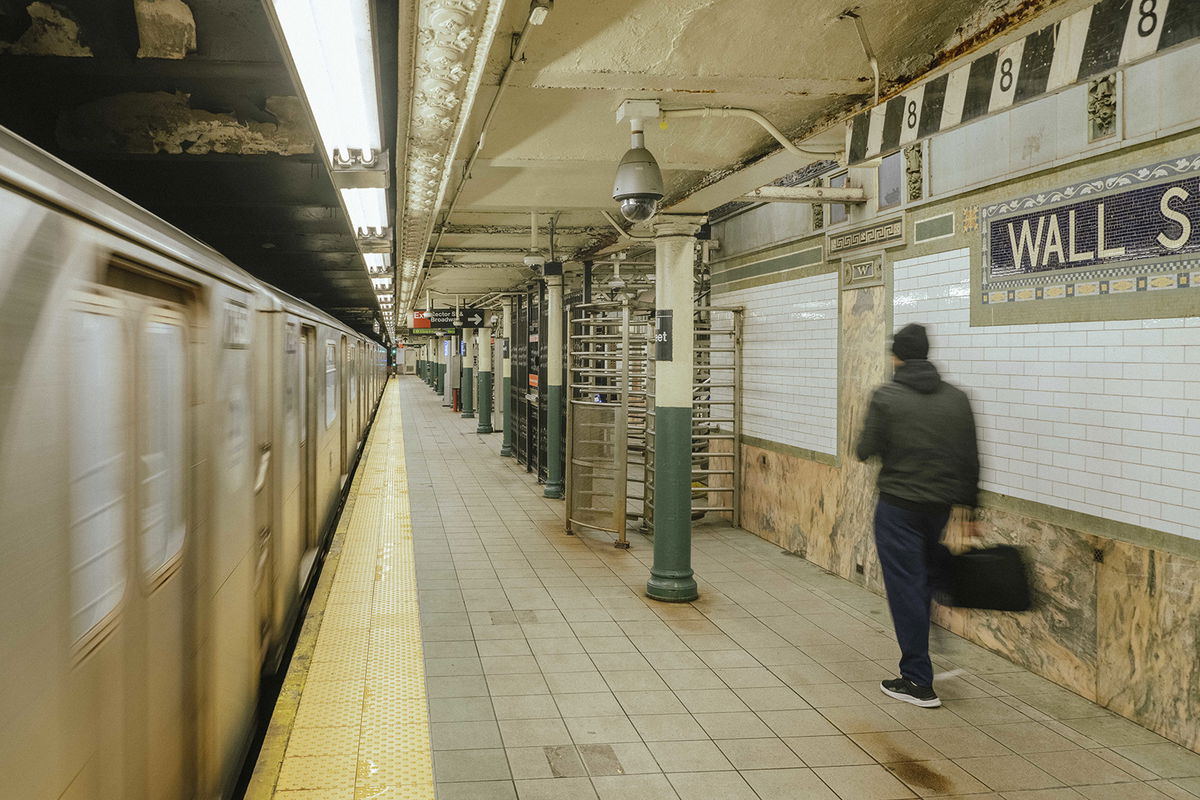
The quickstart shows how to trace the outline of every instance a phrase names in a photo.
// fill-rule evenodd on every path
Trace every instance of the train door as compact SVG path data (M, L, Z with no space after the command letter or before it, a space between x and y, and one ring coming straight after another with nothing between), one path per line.
M315 328L303 325L299 342L298 376L300 413L299 432L299 458L301 474L299 503L305 553L301 561L299 579L302 585L307 577L317 552L318 542L315 506L316 490L316 468L317 392L316 381L318 373L315 362L318 353L315 343Z
M112 717L103 722L120 742L122 764L106 764L103 769L123 772L123 798L153 800L187 797L195 783L192 688L196 677L189 653L195 646L189 623L196 617L184 572L188 537L193 433L189 290L125 263L112 263L106 271L107 297L91 296L76 306L72 321L73 372L87 389L73 392L71 469L73 621L77 654L86 659L94 648L120 647L122 679L105 686L120 707L121 722ZM106 579L120 574L123 591L114 596ZM105 641L115 628L120 635Z
M303 393L299 320L287 315L282 326L282 341L275 341L273 353L281 360L277 373L279 383L278 400L278 423L273 429L276 434L272 457L272 471L276 474L273 510L277 517L273 535L276 558L273 571L274 583L274 649L268 663L268 671L274 671L282 654L282 646L291 616L297 607L299 591L299 563L306 547L306 537L303 520L303 465L300 444L304 420L301 408Z
M179 309L156 307L143 315L138 336L139 383L137 463L139 566L144 596L145 631L144 654L130 665L132 685L145 687L147 700L144 719L147 799L162 800L185 796L188 784L186 714L189 680L187 622L190 615L181 567L188 520L189 426L189 337L186 319Z
M282 400L276 393L277 371L282 365L277 353L281 347L281 316L273 312L260 310L255 315L256 335L254 339L255 364L263 365L255 371L254 430L257 458L254 476L254 528L256 532L255 601L260 664L266 664L273 639L276 573L275 535L273 473L277 466L273 463L274 425Z
M348 431L349 405L347 401L349 379L348 360L348 347L346 337L342 335L338 341L337 363L340 369L340 378L336 390L338 396L337 407L340 411L339 417L340 443L340 458L339 487L344 486L348 475Z

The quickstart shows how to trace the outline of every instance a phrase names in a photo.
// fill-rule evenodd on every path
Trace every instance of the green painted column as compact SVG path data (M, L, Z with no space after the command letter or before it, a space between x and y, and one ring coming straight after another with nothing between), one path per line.
M453 408L453 390L456 378L452 371L455 367L459 348L457 335L449 335L446 340L443 347L444 365L443 363L442 407ZM461 376L461 367L460 369L459 376Z
M691 564L691 431L694 346L693 306L694 287L695 235L703 218L661 216L655 225L656 267L656 329L654 421L654 529L653 560L646 592L653 599L671 602L686 602L698 598L698 591Z
M543 328L547 343L546 358L547 391L546 438L547 480L544 489L544 497L559 499L564 497L564 467L560 455L564 433L562 372L563 368L562 353L563 287L562 262L546 262L544 268L547 291L547 313Z
M463 362L461 389L462 403L463 410L461 416L465 418L474 418L475 414L473 393L474 389L474 364L477 336L477 330L463 329L463 340L466 346Z
M489 321L486 327L480 328L477 333L478 365L478 407L479 421L476 431L480 434L489 434L493 432L492 421L493 386L493 354L492 331Z
M513 453L513 434L512 403L511 393L512 387L512 364L511 355L513 298L505 297L502 302L502 326L501 331L503 339L501 372L502 370L501 397L502 429L503 438L500 455L506 457L511 457Z
M447 338L439 337L436 345L438 350L437 377L435 384L435 392L444 396L445 390L447 363L446 347L448 340Z

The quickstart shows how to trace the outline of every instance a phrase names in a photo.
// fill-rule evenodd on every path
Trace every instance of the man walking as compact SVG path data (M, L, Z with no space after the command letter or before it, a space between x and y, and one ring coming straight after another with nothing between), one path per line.
M975 425L969 401L964 392L942 380L935 366L927 360L929 345L924 326L910 323L894 334L892 348L895 369L893 381L875 390L855 452L861 462L878 455L882 463L877 482L879 497L874 520L875 537L894 626L902 654L899 678L881 682L881 691L892 697L924 708L942 704L933 689L933 672L928 650L932 593L943 585L950 553L940 541L953 504L971 508L973 529L979 470Z

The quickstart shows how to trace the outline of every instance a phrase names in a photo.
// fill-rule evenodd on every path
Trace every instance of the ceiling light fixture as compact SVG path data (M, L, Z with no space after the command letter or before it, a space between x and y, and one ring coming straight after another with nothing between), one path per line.
M343 0L333 3L323 0L271 0L274 11L326 152L332 161L373 163L382 149L382 140L369 0Z
M390 254L384 253L366 253L362 256L369 274L379 274L387 271L391 265L391 258Z
M359 236L380 235L389 228L386 191L382 188L344 188L340 190L352 225Z
M530 25L540 25L544 23L550 11L553 7L553 0L532 0L529 18Z

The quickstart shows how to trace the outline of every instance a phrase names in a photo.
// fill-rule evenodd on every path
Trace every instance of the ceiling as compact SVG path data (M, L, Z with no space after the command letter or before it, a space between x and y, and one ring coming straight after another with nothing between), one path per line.
M364 333L371 334L379 314L376 297L319 150L307 112L282 57L261 0L0 0L0 123L209 244L252 273L327 310ZM387 98L396 98L396 5L379 2L374 26L379 35L381 89ZM385 141L394 139L395 114L384 114Z
M617 210L610 196L615 165L629 144L628 126L616 124L615 111L624 99L658 99L663 108L736 107L759 111L793 141L815 151L837 151L844 143L842 119L873 101L874 80L850 9L860 16L879 64L883 97L956 56L1010 33L1034 15L1090 0L558 0L541 25L528 25L531 0L372 0L385 142L391 142L398 327L406 310L423 307L426 291L466 296L518 287L533 276L522 260L533 245L542 256L572 261L632 244L601 214ZM281 52L263 0L0 0L0 122L216 248L249 271L369 332L377 321L388 329L313 133L311 119ZM687 118L647 127L646 142L664 170L667 212L705 214L760 186L786 181L828 155L797 156L786 151L762 128L745 119ZM512 60L522 30L527 33L519 59Z
M760 112L792 139L818 149L839 149L844 143L843 127L831 124L871 102L875 83L854 22L839 16L851 8L861 17L880 66L883 93L914 80L942 62L1014 29L1030 16L1058 4L1052 0L868 0L842 3L825 0L556 0L543 25L532 27L522 61L512 64L508 86L499 101L467 181L461 178L512 52L514 38L529 14L528 0L508 0L499 14L487 53L474 55L484 77L476 94L463 93L460 141L442 176L444 190L427 239L407 234L407 246L424 254L423 268L414 277L409 307L424 308L426 288L454 295L505 289L532 276L521 260L530 246L530 211L538 212L539 248L546 257L548 222L556 218L558 260L572 259L624 241L600 212L617 210L611 194L615 166L629 145L628 126L617 124L615 111L623 99L659 99L663 108L742 107ZM802 158L783 151L765 130L745 119L672 119L666 130L647 124L646 143L662 167L667 188L664 211L704 213L825 157ZM489 40L487 0L467 0L478 6L474 19L480 42ZM424 0L422 5L461 4L464 0ZM407 205L400 196L398 206L407 217ZM431 266L429 248L439 245Z

